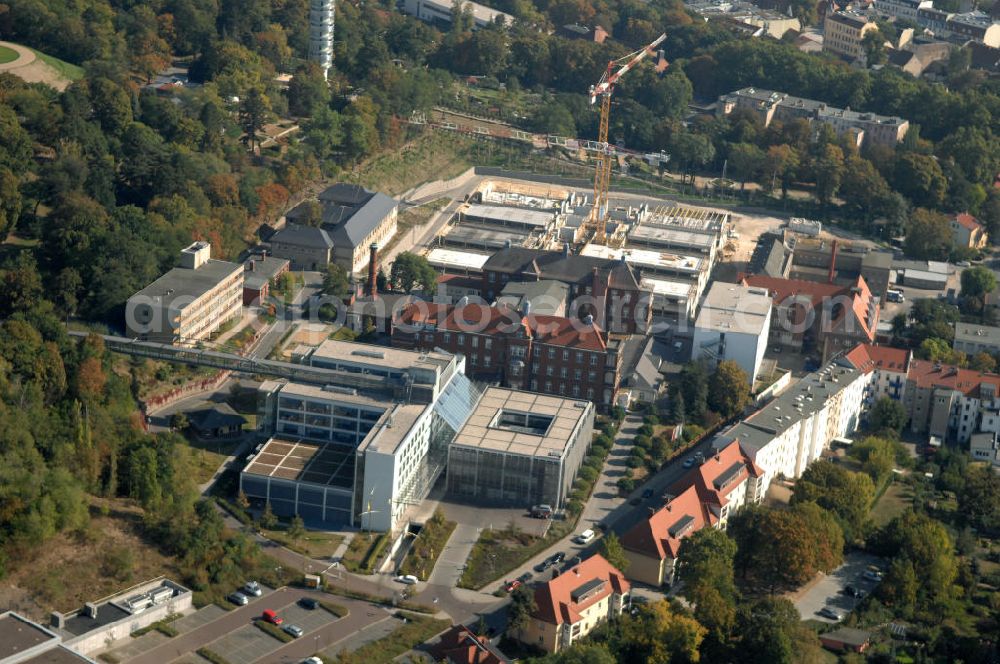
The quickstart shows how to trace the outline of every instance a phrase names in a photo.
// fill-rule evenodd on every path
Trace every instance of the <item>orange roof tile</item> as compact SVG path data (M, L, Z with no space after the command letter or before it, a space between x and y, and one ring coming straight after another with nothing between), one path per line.
M872 344L858 344L844 356L849 361L859 370L865 373L869 373L875 369L893 371L899 373L907 373L911 357L911 351L888 346L880 346Z
M960 213L955 216L955 221L960 225L970 231L974 231L983 227L982 226L975 217L967 213Z
M612 594L626 594L631 587L624 575L599 554L595 554L548 582L537 587L535 593L536 610L533 615L539 619L552 624L574 623L580 620L580 612ZM604 581L603 585L596 588L578 601L574 601L574 593L589 583L596 580Z
M984 373L968 369L963 369L950 365L946 365L926 360L914 360L910 362L907 379L914 381L919 388L947 388L959 391L967 396L971 396L978 391L982 384L992 384L1000 393L1000 375Z

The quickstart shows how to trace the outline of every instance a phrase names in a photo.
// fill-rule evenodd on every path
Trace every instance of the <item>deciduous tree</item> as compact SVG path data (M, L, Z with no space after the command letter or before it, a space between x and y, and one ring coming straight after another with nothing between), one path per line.
M709 380L708 393L708 404L711 409L718 413L724 418L728 418L741 412L750 403L750 391L751 387L746 373L735 360L724 360L719 363Z

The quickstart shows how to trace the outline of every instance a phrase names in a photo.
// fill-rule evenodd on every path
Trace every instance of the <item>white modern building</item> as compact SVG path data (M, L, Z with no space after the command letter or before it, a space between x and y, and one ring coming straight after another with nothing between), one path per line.
M448 0L402 0L400 8L403 12L426 22L442 25L449 25L452 21L454 4ZM474 22L473 28L481 28L493 23L501 22L509 26L513 24L514 16L474 2L466 1L461 4L462 11L470 12Z
M723 360L735 360L747 374L751 384L758 373L768 344L773 302L767 289L715 281L710 288L700 309L694 327L693 360L705 358L717 363Z
M761 492L765 492L776 477L799 478L810 463L818 459L834 438L847 436L857 429L860 419L869 375L857 369L845 360L834 360L816 372L809 374L748 418L716 436L713 442L713 449L721 449L736 440L747 455L762 471Z
M464 375L464 357L442 353L425 353L331 341L300 358L311 365L342 373L333 384L322 387L265 380L258 390L258 429L272 437L256 451L241 474L240 488L257 505L269 503L275 514L286 516L297 514L308 523L324 525L353 524L372 531L394 531L399 527L408 507L423 500L444 468L448 447L479 401L480 393Z
M309 31L309 58L318 63L323 70L324 76L328 76L328 71L333 65L333 51L335 27L335 0L310 0Z
M933 0L875 0L874 7L878 13L898 19L903 19L918 24L918 14L919 10L933 8Z

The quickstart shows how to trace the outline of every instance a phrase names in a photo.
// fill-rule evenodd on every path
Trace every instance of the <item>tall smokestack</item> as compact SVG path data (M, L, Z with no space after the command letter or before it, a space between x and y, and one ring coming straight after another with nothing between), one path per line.
M370 257L368 269L368 278L366 294L373 299L377 297L378 246L376 242L370 245Z

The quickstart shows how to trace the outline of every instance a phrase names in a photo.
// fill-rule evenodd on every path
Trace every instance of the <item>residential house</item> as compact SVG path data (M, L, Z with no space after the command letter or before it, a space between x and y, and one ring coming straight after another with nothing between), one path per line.
M980 430L979 414L982 408L1000 397L1000 376L952 366L933 361L913 359L909 364L903 402L910 417L910 430L916 433L926 433L963 444L968 442L970 436Z
M984 432L973 434L970 438L970 455L973 460L979 462L989 462L994 469L1000 469L1000 443L997 432L995 431ZM994 413L999 409L994 408Z
M986 247L988 239L986 232L982 224L980 224L976 218L967 213L961 213L954 216L950 221L950 225L954 242L957 247L973 249L982 249Z
M918 10L933 7L933 0L875 0L874 6L876 11L881 14L897 19L902 19L910 22L914 24L918 24Z
M322 228L292 223L288 223L284 228L276 232L269 240L270 247L273 255L290 261L292 270L325 270L333 256L334 243L328 232Z
M742 276L741 283L746 286L764 288L771 294L775 308L771 321L771 342L799 349L812 347L820 353L824 362L851 349L859 343L874 343L880 310L879 300L872 295L864 278L859 276L851 286L845 287L831 284L793 279L781 279L756 275Z
M843 57L851 61L864 59L865 53L863 42L865 34L878 30L877 25L867 17L859 13L844 11L839 11L826 14L824 25L824 34L823 51Z
M848 651L858 653L862 653L867 649L870 644L871 638L871 633L866 631L853 628L841 627L837 629L820 635L820 640L824 647L836 651Z
M657 342L651 335L646 341L637 356L636 364L625 380L625 385L629 391L629 401L638 403L655 404L661 397L665 388L665 379L660 370L663 358L653 349Z
M270 293L270 288L276 279L289 271L290 267L290 260L264 254L254 254L244 262L245 276L244 274L243 302L244 306L259 305L266 301Z
M510 659L491 643L488 637L475 634L472 630L464 625L458 624L440 635L438 642L429 647L429 653L435 662L442 662L446 664L511 664L514 660Z
M454 7L453 3L446 0L402 0L399 7L403 13L413 16L423 21L442 26L447 26L451 24ZM515 18L511 15L484 5L466 0L460 4L461 11L470 13L473 19L473 29L479 29L490 24L501 23L509 26L513 24Z
M497 381L504 386L548 394L592 400L604 413L615 405L622 376L621 341L609 337L590 316L583 320L519 311L501 303L494 306L472 303L457 306L416 301L404 307L393 323L392 346L416 350L441 348L467 357L467 374L482 380Z
M629 561L627 575L630 579L656 587L673 584L682 539L705 527L725 529L729 517L745 504L757 504L763 497L762 484L762 472L741 449L736 440L719 449L695 469L691 470L668 490L669 497L666 504L647 519L638 523L622 537L622 544Z
M507 247L491 256L482 266L483 280L480 295L487 301L493 302L508 282L539 281L545 279L560 281L570 286L570 315L582 317L590 313L600 327L616 334L631 334L644 331L648 327L651 317L650 295L640 286L640 277L626 261L570 254L569 252L537 250L520 247Z
M568 39L577 39L589 41L602 45L611 34L601 26L597 25L591 28L574 23L563 25L556 29L556 35Z
M232 407L225 403L221 403L205 408L193 411L186 414L192 433L198 438L204 440L219 440L237 438L242 435L243 427L247 422L246 418L236 412Z
M189 344L204 340L219 330L221 326L242 317L244 268L241 264L211 259L211 244L204 242L196 242L181 251L180 265L173 268L127 300L125 315L125 325L128 337L171 344Z
M620 615L629 604L630 583L625 579L624 575L599 554L595 554L549 581L537 586L534 597L536 607L526 625L517 631L514 636L524 643L538 648L548 653L554 653L564 650L585 637L599 625Z
M956 322L954 326L955 332L953 343L954 350L963 352L970 356L983 352L990 354L1000 353L1000 327L970 323Z
M855 367L870 376L864 399L864 406L866 410L881 398L890 398L897 401L903 401L906 380L912 355L911 351L892 347L869 344L859 344L844 356Z

